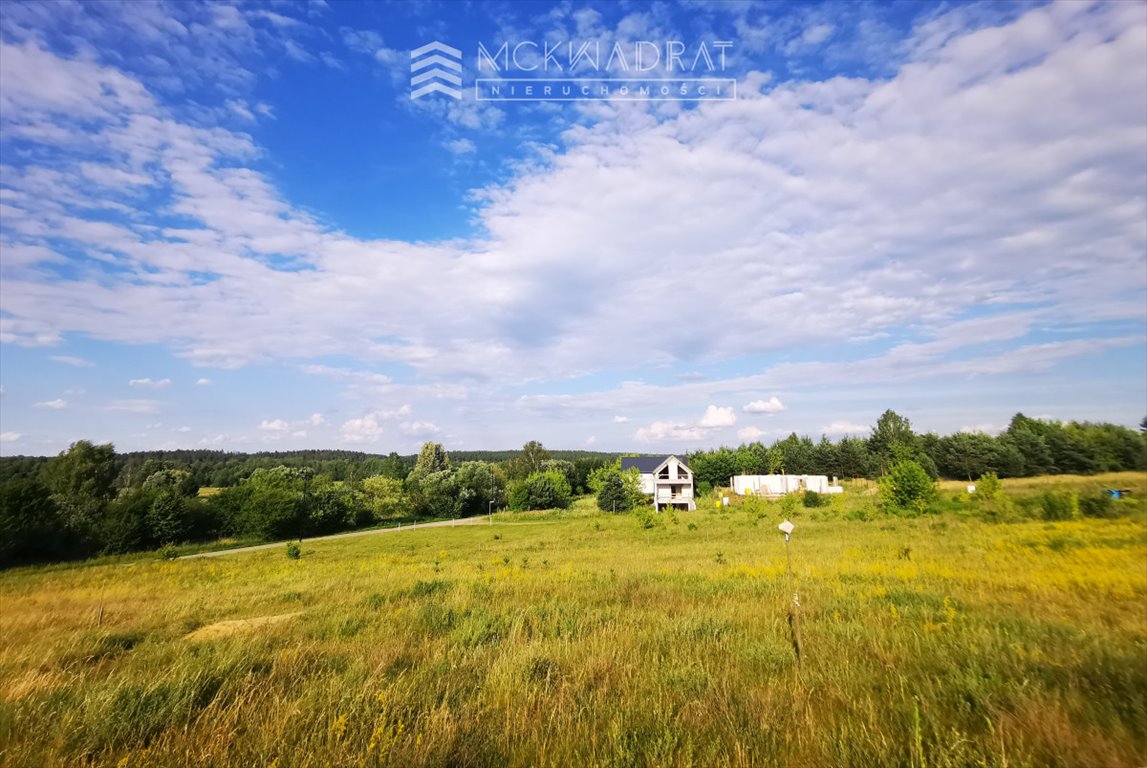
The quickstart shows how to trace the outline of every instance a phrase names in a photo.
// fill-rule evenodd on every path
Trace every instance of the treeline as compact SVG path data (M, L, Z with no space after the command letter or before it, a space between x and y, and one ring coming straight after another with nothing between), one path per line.
M630 509L636 498L633 479L621 475L617 455L579 451L551 452L534 440L518 451L446 453L440 444L426 443L418 456L381 456L345 451L302 451L248 455L205 450L117 454L112 446L80 441L54 458L11 457L0 460L0 566L132 551L226 537L265 540L321 535L395 520L478 515L495 508L528 509L565 508L577 494L594 492L604 508ZM1003 477L1147 469L1145 433L1110 424L1044 421L1017 414L1005 432L997 436L960 433L947 436L916 433L906 418L887 410L867 437L815 441L794 434L767 447L760 442L690 454L685 458L694 471L699 493L726 484L735 474L811 474L877 478L906 461L915 462L930 478L974 479L990 473Z
M395 474L401 466L407 474L416 464L417 454L400 455L395 452L384 455L342 450L310 450L246 453L211 450L152 451L117 453L115 459L118 488L131 487L141 475L145 477L156 465L177 467L190 473L193 482L201 487L233 487L260 469L273 469L281 466L300 469L306 468L337 481L355 481L381 474ZM0 482L22 478L37 478L51 457L14 456L0 458ZM454 462L483 461L490 463L506 463L518 457L521 451L507 450L503 451L453 451L450 456ZM571 451L547 451L551 459L571 462L613 460L618 454L575 450Z
M118 553L228 537L269 540L321 535L395 520L472 516L507 506L516 509L565 508L576 494L587 493L592 473L611 463L609 455L583 452L550 452L534 440L498 463L468 458L479 451L448 456L440 444L426 443L416 458L319 451L249 456L195 451L116 455L113 446L80 441L55 458L32 460L20 456L3 462L5 479L0 480L0 566ZM228 485L204 486L202 477L217 478L222 470L236 480Z
M1114 424L1041 420L1017 414L1006 431L997 436L962 432L946 436L916 433L907 419L889 409L881 417L867 437L847 437L835 443L823 436L819 442L795 433L768 446L759 442L689 454L687 460L701 489L727 486L731 477L740 474L816 474L848 478L879 478L901 460L913 460L933 478L972 480L990 472L1002 478L1055 474L1086 474L1147 469L1147 434Z

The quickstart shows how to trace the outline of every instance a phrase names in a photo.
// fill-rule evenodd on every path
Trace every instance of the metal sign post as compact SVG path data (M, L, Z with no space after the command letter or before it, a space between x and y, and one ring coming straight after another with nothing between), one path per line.
M795 579L792 568L791 552L789 546L790 535L794 529L794 525L787 519L777 527L784 533L787 568L790 589L792 593L792 602L789 609L788 619L792 632L794 650L799 668L802 663L802 647L799 616L800 603L795 583Z

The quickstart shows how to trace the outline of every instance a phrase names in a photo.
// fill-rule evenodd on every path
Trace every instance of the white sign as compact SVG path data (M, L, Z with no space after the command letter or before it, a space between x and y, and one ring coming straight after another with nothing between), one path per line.
M791 522L786 519L784 522L778 525L779 530L783 532L787 537L794 530L794 526Z

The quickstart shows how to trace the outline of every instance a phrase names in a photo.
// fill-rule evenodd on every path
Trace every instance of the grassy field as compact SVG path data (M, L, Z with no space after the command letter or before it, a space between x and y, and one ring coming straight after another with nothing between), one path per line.
M0 573L0 765L515 766L1140 766L1147 757L1147 476L1129 475L1004 483L1020 500L1054 486L1082 493L1101 487L1134 488L1136 501L1120 503L1117 519L991 523L978 518L957 485L943 489L943 514L913 519L849 519L872 504L872 489L857 483L829 508L807 509L757 502L657 517L601 515L585 500L566 513L498 514L491 525L433 529L304 544L299 561L274 550L168 563L154 557ZM801 605L804 662L796 665L790 634L782 514L797 523L791 546Z

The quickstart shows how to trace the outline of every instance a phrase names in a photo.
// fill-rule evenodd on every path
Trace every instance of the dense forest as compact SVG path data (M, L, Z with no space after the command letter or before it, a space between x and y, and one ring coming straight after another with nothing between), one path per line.
M0 566L116 553L226 537L256 541L313 536L398 520L478 515L495 508L528 509L563 507L577 494L599 491L609 472L617 467L619 454L550 450L533 440L519 451L447 452L438 443L426 443L417 456L381 455L335 450L248 454L200 450L116 453L113 446L80 441L56 457L0 457ZM917 434L906 418L887 410L868 436L813 440L793 434L768 446L759 442L686 454L701 492L724 485L736 474L822 474L845 478L876 478L901 461L912 460L933 478L972 479L990 472L1002 477L1147 469L1147 434L1117 425L1036 420L1017 413L1004 433Z

